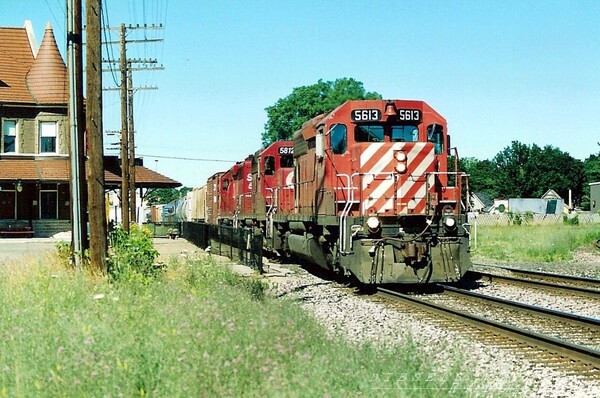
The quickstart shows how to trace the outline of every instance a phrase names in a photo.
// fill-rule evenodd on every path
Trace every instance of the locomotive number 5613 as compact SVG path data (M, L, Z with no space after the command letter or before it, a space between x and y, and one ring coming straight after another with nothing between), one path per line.
M408 121L417 122L421 121L421 111L417 109L399 109L398 112L398 120L403 121Z
M377 121L381 120L381 111L378 109L356 109L351 111L351 117L352 121Z

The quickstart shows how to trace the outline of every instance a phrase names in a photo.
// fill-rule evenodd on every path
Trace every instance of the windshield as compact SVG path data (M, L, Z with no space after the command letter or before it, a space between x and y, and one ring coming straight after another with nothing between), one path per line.
M418 141L418 128L415 126L406 125L408 126L392 126L391 133L391 142L414 142Z
M444 151L444 141L443 126L435 124L427 126L427 134L428 140L434 144L435 152L437 154L442 154Z
M418 141L419 137L418 127L413 125L392 125L371 124L367 125L359 125L355 126L354 135L354 141L359 142L414 142Z

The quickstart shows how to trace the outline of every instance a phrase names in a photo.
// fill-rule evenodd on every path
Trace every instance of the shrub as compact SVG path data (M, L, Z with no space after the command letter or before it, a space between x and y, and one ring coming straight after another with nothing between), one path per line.
M507 214L509 222L509 226L510 224L515 225L520 225L523 223L523 219L521 214L519 213L508 212L505 214Z
M563 214L563 223L567 224L568 225L579 225L579 220L578 215L576 215L573 217L568 217L568 215L564 214Z
M146 228L132 225L129 234L120 227L114 229L110 236L112 245L107 263L109 276L115 280L128 279L136 279L141 278L144 282L155 278L162 274L163 268L154 262L159 252L153 247L151 232Z
M516 225L530 224L533 222L534 216L533 212L529 211L527 211L523 213L517 212L508 212L506 213L508 217L509 221L509 224Z
M60 260L66 263L68 263L69 260L71 256L71 247L70 243L63 241L56 243L56 249L58 253L58 256Z

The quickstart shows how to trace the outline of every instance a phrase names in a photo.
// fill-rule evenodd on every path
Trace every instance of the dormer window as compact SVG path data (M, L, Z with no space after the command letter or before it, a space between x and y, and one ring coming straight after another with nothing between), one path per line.
M2 122L3 138L3 147L2 151L5 153L12 153L16 152L17 134L17 124L15 120L5 120Z
M39 123L40 141L39 153L57 153L57 123L44 121Z

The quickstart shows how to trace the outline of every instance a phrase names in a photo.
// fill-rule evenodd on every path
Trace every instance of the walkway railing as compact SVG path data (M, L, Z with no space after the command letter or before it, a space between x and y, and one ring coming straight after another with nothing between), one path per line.
M263 269L262 255L263 237L261 233L257 233L253 228L235 228L230 226L220 225L216 226L198 222L185 222L180 225L181 236L195 245L214 254L225 256L233 260L257 270L262 273Z

